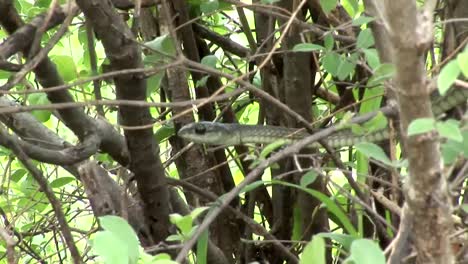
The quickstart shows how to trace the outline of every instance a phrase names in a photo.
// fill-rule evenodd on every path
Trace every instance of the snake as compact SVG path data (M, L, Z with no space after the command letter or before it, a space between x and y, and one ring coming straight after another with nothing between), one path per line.
M234 123L223 123L204 121L188 123L177 132L178 136L184 139L195 143L211 145L219 145L228 146L250 144L269 144L280 140L286 144L293 143L311 135L303 129L291 128L267 125L250 125ZM333 148L337 148L354 145L363 142L376 142L388 139L390 136L390 132L387 128L364 134L358 135L354 133L349 129L340 130L323 139L324 143ZM439 116L456 106L467 101L468 97L468 89L460 89L452 88L443 96L433 96L431 101L433 114ZM314 142L308 147L313 148L321 148L320 142ZM350 119L350 123L356 122L356 119ZM395 110L395 106L388 108ZM376 115L369 115L371 117Z

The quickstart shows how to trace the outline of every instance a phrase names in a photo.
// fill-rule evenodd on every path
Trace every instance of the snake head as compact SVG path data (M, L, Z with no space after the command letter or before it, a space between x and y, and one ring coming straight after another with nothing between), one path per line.
M226 124L201 121L203 122L191 123L186 125L179 130L178 136L195 143L198 143L214 145L228 145L230 141L234 136L231 130Z

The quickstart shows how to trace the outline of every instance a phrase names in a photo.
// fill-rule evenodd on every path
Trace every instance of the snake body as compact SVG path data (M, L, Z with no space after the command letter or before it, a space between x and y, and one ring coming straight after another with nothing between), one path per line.
M249 143L264 144L268 144L280 140L286 143L291 143L311 135L303 130L291 128L263 125L245 125L229 123L215 123L203 121L186 125L179 130L178 135L183 138L196 143L214 145L240 145ZM384 140L389 138L389 133L388 129L384 129L362 135L353 134L349 129L334 132L324 140L330 147L336 148L353 145L364 141L373 142ZM438 116L457 105L466 102L468 98L468 89L452 89L444 96L435 97L432 101L432 107L434 115ZM310 147L315 148L321 147L318 142L314 142Z

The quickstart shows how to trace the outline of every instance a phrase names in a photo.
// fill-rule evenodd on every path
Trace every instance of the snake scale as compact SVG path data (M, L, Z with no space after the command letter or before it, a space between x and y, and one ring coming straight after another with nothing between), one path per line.
M178 135L183 138L196 143L214 145L223 145L227 146L234 145L240 145L249 143L268 144L282 139L286 143L291 143L311 135L305 131L297 129L264 125L247 125L228 123L215 123L203 121L187 124L179 130ZM324 140L330 147L337 148L353 145L364 141L373 142L384 140L389 138L389 133L388 129L384 129L362 135L353 134L349 129L336 132L332 134ZM432 103L432 109L435 116L439 116L448 110L468 100L468 89L452 89L444 96L438 96L433 98ZM315 148L321 147L317 141L308 147Z

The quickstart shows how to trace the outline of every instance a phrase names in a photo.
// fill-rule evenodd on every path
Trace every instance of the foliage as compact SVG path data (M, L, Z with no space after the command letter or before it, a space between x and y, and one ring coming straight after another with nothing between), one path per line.
M330 263L328 258L345 263L386 263L383 247L388 246L388 237L394 238L399 216L371 195L384 187L384 197L397 207L402 207L400 185L408 180L408 162L396 137L382 145L369 138L385 129L396 133L395 123L381 108L388 102L388 87L400 69L383 59L371 24L380 18L369 15L363 2L358 0L314 0L322 10L303 6L296 19L287 20L296 11L276 0L263 0L258 3L233 6L233 1L211 0L178 1L185 9L171 16L164 5L142 1L142 10L119 5L121 1L114 1L112 10L122 23L116 24L101 17L91 19L84 7L85 1L76 1L81 11L75 15L62 6L60 15L49 13L52 1L17 0L10 9L27 23L51 14L53 26L38 35L36 31L27 32L42 48L56 37L61 37L49 53L19 81L8 87L37 56L7 31L9 20L0 19L4 44L0 44L0 80L4 94L0 103L1 137L10 137L24 151L16 153L6 139L0 138L0 157L3 170L0 201L1 232L0 258L9 258L12 248L19 263L38 262L72 262L73 257L64 230L71 232L74 243L85 263L177 263L170 246L180 250L195 238L197 244L182 258L191 263L210 263L210 257L221 251L230 264L286 256L264 233L275 237L302 263ZM294 142L289 138L261 146L233 147L212 151L210 146L189 147L176 135L181 126L196 120L214 119L231 122L305 126L291 114L290 109L304 114L314 129L335 128L347 136L361 139L358 144L328 152L325 148L295 153L271 163L272 158ZM468 130L460 115L451 113L413 120L405 132L408 137L426 136L439 141L443 162L451 172L460 170L468 157ZM450 56L444 53L444 30L435 26L435 43L426 59L427 78L433 73L439 95L449 94L452 87L466 85L464 79L468 78L468 49L451 50ZM95 159L106 172L104 186L97 186L99 175L89 183L80 174L80 164ZM466 179L455 174L443 177L459 180L458 185L452 186L458 209L453 214L467 214L462 194ZM210 227L197 237L201 224L217 210L232 190L239 192ZM167 222L167 236L160 241L153 241L158 234L151 233L147 242L135 219L152 232ZM42 188L31 166L20 159L22 152L42 174L52 191ZM94 19L106 24L115 39L109 41ZM20 49L9 55L7 43L11 38ZM377 168L388 170L393 178L378 178ZM68 15L73 18L62 35L60 29ZM356 123L354 118L375 113L364 122ZM57 163L58 158L78 157L72 162ZM313 104L296 107L306 96ZM94 201L92 187L104 194ZM66 225L58 219L57 207L63 212ZM268 168L253 175L257 168L266 162ZM378 221L368 209L377 207ZM161 219L157 213L164 209L170 212ZM236 190L251 174L250 183ZM304 88L299 80L308 78L310 82ZM49 195L54 195L60 203L56 207ZM175 207L184 204L185 216ZM326 223L317 229L322 215ZM6 238L12 238L17 244L9 245ZM148 134L151 144L142 144ZM49 60L56 68L43 65ZM11 18L0 10L0 17ZM442 22L438 12L434 21ZM268 37L259 36L270 29ZM145 93L136 95L142 86ZM157 200L165 195L168 201Z

